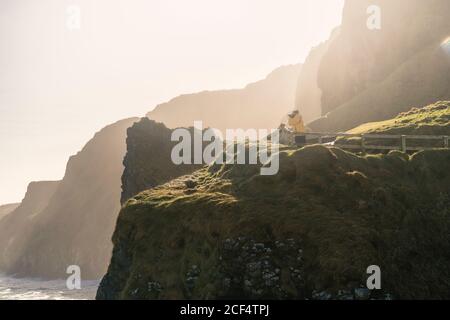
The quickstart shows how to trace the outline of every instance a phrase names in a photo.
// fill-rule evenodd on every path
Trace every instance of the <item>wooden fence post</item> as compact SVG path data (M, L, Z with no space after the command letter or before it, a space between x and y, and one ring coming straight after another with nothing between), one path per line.
M363 153L365 153L366 149L365 151L365 138L366 140L365 134L362 134L361 139L361 148Z
M403 135L401 137L401 148L403 152L406 152L407 151L406 142L406 137L407 136Z

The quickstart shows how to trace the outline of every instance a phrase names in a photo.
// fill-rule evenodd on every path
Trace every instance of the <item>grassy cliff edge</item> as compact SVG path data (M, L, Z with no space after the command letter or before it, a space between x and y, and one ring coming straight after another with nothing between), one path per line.
M449 171L441 169L450 163L450 150L422 151L411 156L396 152L385 155L356 156L336 148L314 146L297 150L285 150L280 153L280 172L274 176L259 176L258 168L252 166L230 165L208 167L159 187L143 192L126 203L121 212L113 239L114 249L112 261L97 294L98 299L203 299L228 298L320 299L387 298L450 298L450 238ZM376 264L382 268L383 290L371 293L365 291L366 267Z

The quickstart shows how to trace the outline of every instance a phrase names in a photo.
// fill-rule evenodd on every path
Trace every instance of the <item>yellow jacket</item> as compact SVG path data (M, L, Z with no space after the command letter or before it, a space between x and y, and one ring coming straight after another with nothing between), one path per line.
M305 132L305 128L303 120L301 115L300 114L296 114L292 117L288 116L288 124L292 129L295 133L303 133Z

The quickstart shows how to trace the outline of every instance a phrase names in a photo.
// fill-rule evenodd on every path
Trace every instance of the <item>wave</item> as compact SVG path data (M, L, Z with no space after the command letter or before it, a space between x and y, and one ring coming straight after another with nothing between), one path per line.
M95 299L96 293L100 280L86 281L82 281L80 290L69 290L66 285L66 280L48 280L24 278L16 278L3 275L0 275L0 300L90 300Z

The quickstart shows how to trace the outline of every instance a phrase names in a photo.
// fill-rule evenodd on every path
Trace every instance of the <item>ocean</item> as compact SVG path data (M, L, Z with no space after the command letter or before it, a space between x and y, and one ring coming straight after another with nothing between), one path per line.
M82 281L80 290L69 290L66 286L66 280L46 280L32 279L16 278L0 275L0 300L90 300L95 299L96 292L100 281Z

